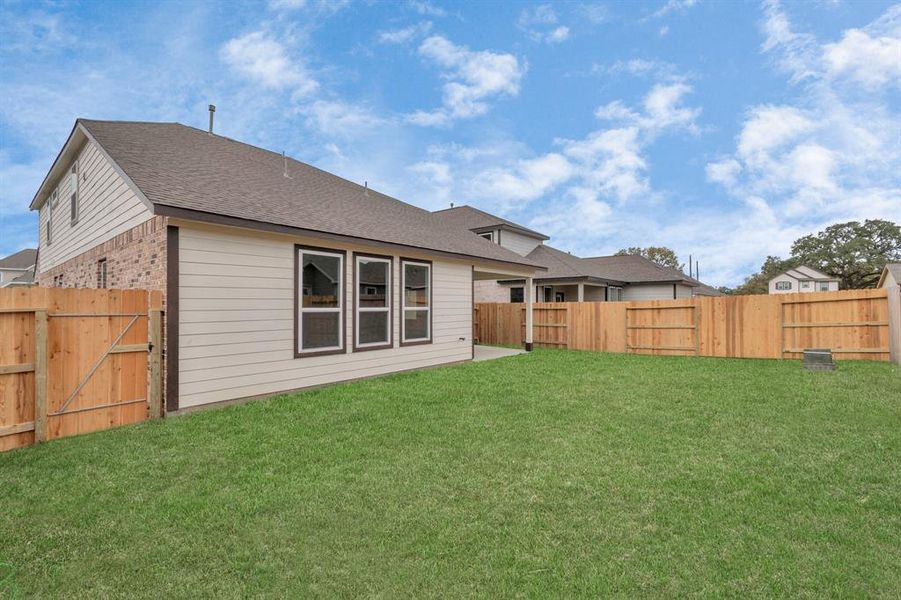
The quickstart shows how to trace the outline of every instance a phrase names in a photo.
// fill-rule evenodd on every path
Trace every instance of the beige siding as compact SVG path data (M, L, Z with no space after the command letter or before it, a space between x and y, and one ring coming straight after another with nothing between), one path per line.
M507 230L500 231L500 245L522 256L526 256L540 244L540 240L514 232Z
M77 184L74 176L70 174L71 164L67 166L66 174L56 188L57 199L52 210L52 243L48 244L46 238L46 223L50 213L49 200L40 211L40 247L39 270L43 272L96 246L152 218L151 212L93 143L88 143L82 149L78 157L79 169ZM77 223L71 225L70 197L77 185L79 197L79 217Z
M399 254L395 255L393 279L393 312L394 348L354 353L352 349L352 251L386 254L385 248L345 247L321 242L224 228L185 226L180 227L179 394L182 408L469 359L471 355L472 311L471 264L433 259L433 344L399 347L400 328L398 314L400 270ZM294 242L347 250L346 350L344 354L294 359ZM416 253L404 252L403 256L416 258Z
M667 284L634 284L625 286L623 292L623 300L673 300L673 284L669 283ZM686 286L676 285L676 292L678 298L687 298L691 297L691 288Z

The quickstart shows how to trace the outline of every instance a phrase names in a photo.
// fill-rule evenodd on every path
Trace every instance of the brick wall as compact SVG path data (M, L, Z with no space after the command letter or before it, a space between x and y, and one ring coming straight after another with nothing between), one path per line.
M502 285L495 281L490 280L474 281L474 292L475 302L510 302L510 287L522 287L521 285L517 286Z
M166 218L157 216L67 261L35 276L38 285L46 287L60 287L130 289L140 288L163 291L165 301L166 283ZM100 261L105 261L106 285L102 285Z

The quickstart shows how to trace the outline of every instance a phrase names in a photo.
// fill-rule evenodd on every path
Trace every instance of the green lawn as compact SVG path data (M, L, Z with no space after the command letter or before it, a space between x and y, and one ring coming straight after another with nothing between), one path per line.
M901 596L901 369L883 363L845 362L833 373L805 373L798 362L648 357L560 351L540 351L508 359L404 374L62 440L0 456L0 597L188 597L269 595L310 597L607 596Z

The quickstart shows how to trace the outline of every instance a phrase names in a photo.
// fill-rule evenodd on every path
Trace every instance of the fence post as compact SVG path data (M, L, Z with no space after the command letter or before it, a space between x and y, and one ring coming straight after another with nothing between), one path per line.
M48 414L47 397L48 383L47 379L48 373L48 315L46 309L40 309L35 311L34 321L35 325L35 413L35 443L47 441L48 432Z
M161 339L162 335L161 333L162 321L160 309L150 309L148 315L149 319L150 339L150 349L149 358L150 366L149 397L148 401L150 418L154 419L160 417L162 404L161 357L162 344Z

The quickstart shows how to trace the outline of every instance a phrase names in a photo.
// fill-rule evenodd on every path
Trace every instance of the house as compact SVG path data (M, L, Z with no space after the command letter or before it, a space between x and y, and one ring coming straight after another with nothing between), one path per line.
M901 364L901 263L890 263L885 265L880 277L877 287L887 289L887 297L888 311L893 317L888 318L889 324L890 352L892 363Z
M445 225L461 227L519 254L546 268L546 272L535 274L535 299L543 302L636 300L689 298L696 295L721 295L718 291L675 269L664 267L638 255L627 255L581 258L543 243L550 237L508 220L470 206L458 206L434 212L435 218ZM522 302L524 297L524 282L520 279L476 282L476 302Z
M293 159L206 131L174 123L120 122L79 119L32 201L31 209L39 211L40 251L35 280L42 286L140 288L160 290L165 294L166 409L171 411L410 369L470 360L473 356L472 324L474 280L529 279L542 267L523 256L462 229L442 227L431 213ZM531 346L531 312L529 308L525 338Z
M0 287L4 287L12 285L27 285L28 274L33 271L36 262L37 254L37 249L24 249L0 259ZM17 279L19 282L15 283Z
M779 274L769 280L769 294L801 293L812 292L839 291L839 279L830 276L812 268L802 265Z

